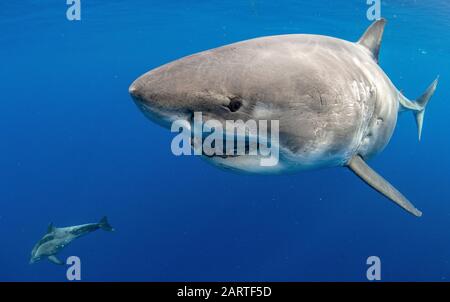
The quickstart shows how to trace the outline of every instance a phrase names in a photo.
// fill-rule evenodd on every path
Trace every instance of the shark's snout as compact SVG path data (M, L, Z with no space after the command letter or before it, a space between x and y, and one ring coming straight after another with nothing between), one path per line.
M140 79L137 79L130 85L128 90L130 95L135 102L143 102L144 95L143 93L144 91L142 83L140 83Z
M132 83L129 88L129 92L132 97L134 98L138 96L138 90L137 86L133 83Z
M131 97L139 109L145 114L149 113L156 106L154 106L156 102L152 101L152 99L145 95L148 94L148 90L140 78L139 78L136 80L130 85L128 90Z
M131 83L128 90L130 95L137 105L140 107L144 105L148 108L163 108L167 107L167 103L163 97L164 93L165 95L164 88L157 82L158 78L151 72L138 77L135 81Z
M145 74L136 79L129 87L129 91L130 95L137 106L144 114L148 118L154 122L166 128L170 128L173 122L180 120L188 120L191 115L192 109L192 103L189 98L191 94L189 90L185 89L176 90L176 87L180 87L180 82L171 80L167 77L167 73L160 69L156 69ZM180 81L183 83L186 81Z

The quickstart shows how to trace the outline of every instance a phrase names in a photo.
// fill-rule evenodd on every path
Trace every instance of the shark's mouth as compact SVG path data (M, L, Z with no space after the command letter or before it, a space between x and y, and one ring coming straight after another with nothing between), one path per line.
M276 136L273 132L272 124L268 125L268 121L263 121L264 125L261 126L261 121L251 120L229 120L214 116L209 113L196 112L188 114L188 120L191 136L191 145L198 155L202 155L208 158L232 159L244 156L258 158L270 156L273 150L274 145L276 145L277 154L279 151L279 142L278 123L275 130Z
M259 143L252 142L250 138L247 137L243 140L234 139L230 143L230 138L225 133L222 140L219 143L216 141L211 142L210 146L210 150L214 151L213 153L205 151L204 145L205 141L205 136L202 136L201 142L202 146L201 150L201 154L206 157L211 159L217 157L224 159L231 158L235 158L241 156L260 156L263 148L267 148L267 146L262 147ZM191 147L195 150L199 146L195 143L197 138L193 134L191 137Z
M171 129L173 123L177 121L186 121L192 124L191 117L192 114L186 112L170 111L166 109L158 108L148 105L141 100L135 97L132 98L139 109L148 119L157 124L167 129Z
M220 119L215 119L207 113L203 113L204 119L200 122L195 119L195 114L191 112L170 112L167 110L161 110L153 108L144 103L137 101L138 106L149 119L153 121L174 133L182 129L184 142L188 141L193 152L193 155L200 155L209 161L222 167L259 173L268 170L277 170L280 168L279 161L279 157L283 149L278 139L278 131L276 134L275 144L272 140L272 128L266 129L266 134L270 131L270 135L262 135L260 129L246 128L234 129L231 131L226 127L226 123L231 121ZM213 121L215 121L215 125L221 130L215 128L211 132L211 129L205 126ZM186 154L184 150L180 152L172 150L175 154ZM213 134L214 138L210 138ZM191 151L188 155L192 155Z
M222 159L238 157L244 155L249 155L251 147L249 139L239 143L243 144L243 148L237 144L237 140L235 140L231 149L227 145L227 141L230 142L230 135L224 133L221 142L222 147L216 146L216 141L211 142L211 148L216 150L214 153L206 152L203 146L206 138L209 133L204 133L203 131L195 130L194 121L194 115L193 113L173 115L151 107L135 99L136 103L145 116L154 122L165 128L170 129L174 122L187 122L184 125L189 127L191 146L193 150L197 149L201 150L201 155L211 159L214 158L222 158ZM197 127L203 130L204 124L203 123ZM260 150L259 143L256 148L259 153ZM199 148L199 145L195 145L197 141L203 148Z

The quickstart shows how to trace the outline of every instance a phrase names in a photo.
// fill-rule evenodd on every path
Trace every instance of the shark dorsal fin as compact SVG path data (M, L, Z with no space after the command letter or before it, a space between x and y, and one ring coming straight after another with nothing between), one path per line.
M54 228L53 223L51 223L48 225L47 232L48 233L50 233L54 231L55 227Z
M379 53L383 34L386 21L385 19L381 19L374 22L366 31L357 43L362 46L369 50L373 56L374 60L378 63Z

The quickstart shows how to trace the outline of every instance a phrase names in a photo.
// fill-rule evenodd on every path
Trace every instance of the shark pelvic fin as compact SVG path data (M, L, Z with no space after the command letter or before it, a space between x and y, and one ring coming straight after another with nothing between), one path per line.
M387 181L365 163L361 156L355 155L347 164L349 168L353 172L370 186L388 198L399 206L415 216L420 217L422 214L413 204L394 187Z
M381 46L382 38L386 21L385 19L381 19L374 22L366 31L357 43L362 46L369 50L373 56L374 60L378 63L380 47Z
M59 265L61 265L65 264L54 255L50 255L52 256L48 256L48 260L53 263Z

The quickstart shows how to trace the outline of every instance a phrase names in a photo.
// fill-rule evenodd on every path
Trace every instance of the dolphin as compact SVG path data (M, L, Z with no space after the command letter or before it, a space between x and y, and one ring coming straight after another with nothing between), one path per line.
M46 257L50 262L60 265L65 264L55 256L65 247L74 240L84 235L100 229L100 228L106 231L114 231L114 230L109 223L106 216L97 223L92 223L74 226L58 228L54 227L52 223L48 226L47 233L36 244L33 248L31 253L30 264L34 263Z
M378 64L380 48L386 20L380 19L372 24L356 43L328 36L305 34L294 34L262 37L244 41L205 51L171 62L148 72L136 79L129 88L129 92L139 109L151 120L165 127L180 119L192 124L193 113L201 112L205 121L214 119L223 123L227 120L279 120L279 159L276 165L262 168L253 156L206 156L207 160L223 168L252 173L282 173L329 167L347 167L370 186L413 215L422 216L421 212L391 184L368 165L367 161L381 152L389 142L393 134L399 113L412 112L416 122L420 141L426 107L437 86L438 78L430 85L423 95L415 100L409 100L394 85Z

